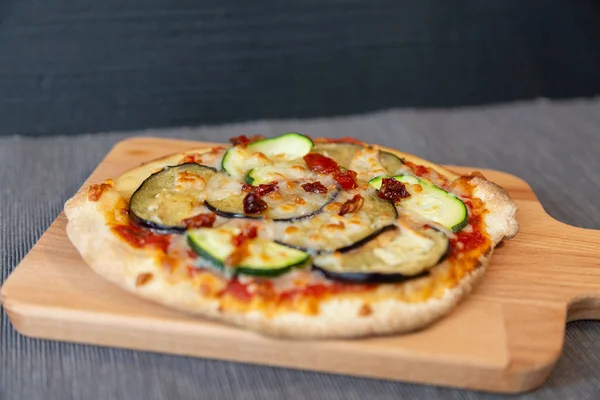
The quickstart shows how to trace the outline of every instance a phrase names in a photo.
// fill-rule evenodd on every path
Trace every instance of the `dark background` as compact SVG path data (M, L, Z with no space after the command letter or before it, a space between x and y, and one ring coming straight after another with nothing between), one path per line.
M194 0L0 0L0 134L65 134L171 126L207 124L265 118L325 116L365 112L394 107L448 107L494 103L541 97L560 98L595 96L600 93L600 0L407 1L399 0L208 1Z

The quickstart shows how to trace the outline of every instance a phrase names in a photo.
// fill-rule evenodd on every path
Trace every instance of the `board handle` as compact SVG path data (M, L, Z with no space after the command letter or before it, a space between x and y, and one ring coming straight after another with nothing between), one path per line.
M581 228L565 224L557 221L560 229L565 230L563 235L564 240L563 247L572 261L563 273L564 282L568 282L574 289L569 299L567 311L567 318L568 322L579 320L600 320L600 230Z

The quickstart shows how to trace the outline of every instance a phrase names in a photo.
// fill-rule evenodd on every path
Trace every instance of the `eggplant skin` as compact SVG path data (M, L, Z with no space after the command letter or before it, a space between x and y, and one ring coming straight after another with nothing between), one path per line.
M168 226L152 222L139 217L130 209L129 212L130 221L134 224L144 228L148 228L157 233L167 234L172 233L176 233L180 234L185 232L186 228L185 226Z
M254 219L258 220L259 219L263 219L263 217L261 216L248 215L241 213L229 212L221 210L216 207L212 205L207 201L205 201L205 206L211 211L220 216L227 218L235 218Z
M356 249L362 246L375 238L381 234L391 230L397 229L396 225L387 225L352 244L351 245L336 249L335 251L342 253L348 252Z
M313 263L312 268L324 275L328 279L346 283L368 284L385 283L399 283L414 279L422 278L429 275L429 271L425 271L413 276L408 276L400 274L370 273L343 273L333 272L317 266Z
M275 242L284 246L298 250L315 254L323 254L327 253L340 252L342 253L354 250L364 245L378 236L383 233L392 230L397 229L396 225L388 225L379 229L374 232L350 245L340 248L324 250L315 250L299 246L292 245L281 241L275 240Z
M138 226L150 229L158 233L168 234L169 233L181 233L185 232L186 228L185 226L180 226L176 225L172 226L158 223L147 220L141 217L136 214L132 205L135 201L137 195L141 192L145 185L149 184L155 177L171 169L193 166L195 168L200 168L217 173L216 169L211 167L196 163L190 162L181 164L166 166L159 171L153 173L144 180L131 196L128 207L129 218L131 222Z

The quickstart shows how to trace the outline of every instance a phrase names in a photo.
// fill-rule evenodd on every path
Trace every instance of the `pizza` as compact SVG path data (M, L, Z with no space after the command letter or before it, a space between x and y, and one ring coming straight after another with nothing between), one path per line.
M87 185L66 202L67 235L85 262L99 275L139 297L164 306L265 335L304 339L351 338L401 333L422 329L451 312L483 275L497 244L518 234L517 207L506 191L477 172L462 176L413 155L350 138L316 139L297 133L287 133L276 137L240 136L230 139L231 144L195 149L154 160L98 184Z

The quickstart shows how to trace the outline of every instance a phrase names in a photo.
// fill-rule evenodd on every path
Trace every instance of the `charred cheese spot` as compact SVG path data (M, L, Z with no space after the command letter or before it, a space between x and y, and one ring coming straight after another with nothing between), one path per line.
M136 287L140 287L145 285L150 282L153 278L153 274L151 273L142 273L138 275L136 279L135 284Z
M299 205L303 205L306 204L306 201L303 199L299 197L296 197L295 202L295 203Z
M371 306L367 303L363 303L358 312L358 315L362 317L365 317L371 315L373 311Z
M338 202L332 202L325 207L325 211L333 213L337 213L340 209L342 205L342 203Z
M104 192L111 189L113 186L113 182L109 180L104 183L98 184L92 184L88 189L88 200L91 201L98 201L101 197Z
M285 231L286 234L291 234L295 233L299 231L299 228L295 226L290 226L286 228Z

